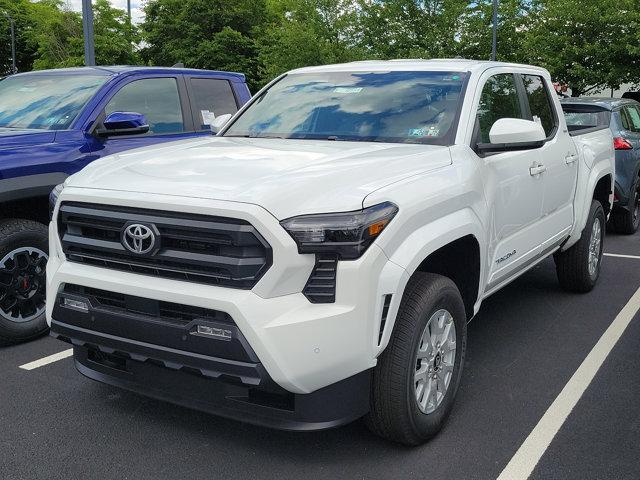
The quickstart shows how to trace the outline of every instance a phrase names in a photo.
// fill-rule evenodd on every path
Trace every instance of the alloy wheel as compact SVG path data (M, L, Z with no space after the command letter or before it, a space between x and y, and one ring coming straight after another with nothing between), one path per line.
M45 310L46 266L48 255L40 249L29 247L21 247L10 252L0 260L0 316L12 322L27 322L41 315Z
M596 217L593 224L589 243L588 266L589 275L593 277L596 275L600 258L600 254L602 238L602 230L600 222Z
M436 410L443 400L451 383L455 364L456 344L456 328L451 313L444 309L439 309L429 319L422 334L415 356L415 372L414 376L415 396L418 406L423 413L429 414Z

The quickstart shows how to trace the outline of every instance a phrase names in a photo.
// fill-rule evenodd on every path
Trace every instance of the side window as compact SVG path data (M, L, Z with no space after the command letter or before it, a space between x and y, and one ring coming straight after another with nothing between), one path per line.
M627 106L623 109L625 112L627 117L628 129L634 132L640 132L640 110L635 106Z
M105 114L109 114L118 111L136 112L145 115L150 127L150 134L161 134L180 133L185 131L185 128L176 78L154 78L134 81L124 86L114 95L105 108Z
M622 129L626 130L630 130L631 129L630 124L630 122L627 114L624 108L621 108L621 109L617 111L617 113L619 117L622 128Z
M195 114L201 130L208 130L211 120L217 116L227 114L235 114L238 110L234 94L230 83L226 80L202 78L191 78L191 85L195 101Z
M486 143L490 142L489 135L490 129L496 121L502 118L523 118L522 111L513 74L499 74L489 78L483 88L478 109L479 142Z
M550 97L543 78L535 75L522 75L522 79L524 84L531 113L533 117L533 120L541 124L547 137L551 135L556 125L556 119L553 112L552 101Z

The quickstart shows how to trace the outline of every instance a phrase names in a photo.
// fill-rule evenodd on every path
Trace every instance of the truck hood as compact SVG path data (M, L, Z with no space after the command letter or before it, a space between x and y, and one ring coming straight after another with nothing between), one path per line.
M0 150L6 147L11 148L15 148L31 146L35 145L52 143L55 139L55 132L53 131L18 129L4 128L0 127Z
M205 139L177 142L156 147L126 152L97 161L69 179L67 186L193 197L257 204L268 210L279 220L301 214L355 210L361 208L364 198L373 191L405 178L449 165L451 160L448 147L403 144L302 140L211 137Z

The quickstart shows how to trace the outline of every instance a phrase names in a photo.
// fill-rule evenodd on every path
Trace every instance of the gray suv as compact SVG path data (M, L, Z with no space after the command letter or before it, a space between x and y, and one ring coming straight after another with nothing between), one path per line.
M640 224L640 103L631 99L599 98L568 98L561 100L568 127L571 133L591 128L596 129L606 125L610 128L613 134L616 153L615 190L614 208L610 220L610 227L618 233L632 234L636 232Z

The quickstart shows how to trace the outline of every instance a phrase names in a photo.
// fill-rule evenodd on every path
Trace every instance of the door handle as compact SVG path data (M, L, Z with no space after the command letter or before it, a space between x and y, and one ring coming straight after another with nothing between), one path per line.
M578 160L578 155L577 155L570 154L565 157L565 163L568 165L570 165L574 163Z
M547 170L547 167L541 164L536 164L538 165L531 166L530 169L530 175L532 176L536 176L541 174Z

